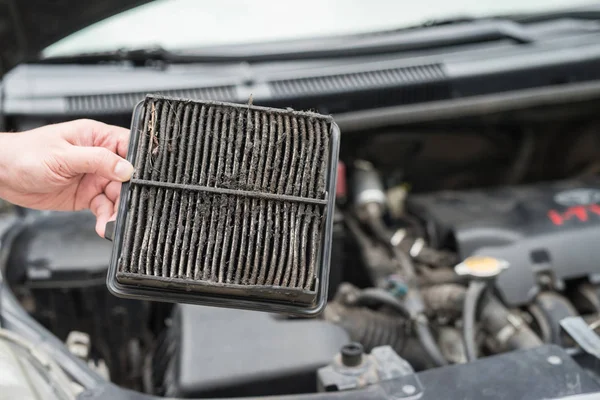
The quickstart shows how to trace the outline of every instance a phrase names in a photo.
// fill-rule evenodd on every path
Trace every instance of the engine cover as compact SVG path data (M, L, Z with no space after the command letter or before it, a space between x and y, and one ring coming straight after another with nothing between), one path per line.
M342 346L349 342L348 334L340 327L326 321L311 319L280 319L270 314L252 311L216 308L181 304L175 307L169 328L153 357L155 386L161 387L156 391L168 397L194 398L203 397L217 398L226 397L259 396L305 393L316 391L316 373L318 369L327 365Z
M423 195L416 195L409 198L407 206L409 211L418 216L426 223L430 239L435 247L455 247L462 258L472 255L488 255L506 260L512 266L497 278L497 287L506 304L517 306L529 302L538 291L538 280L543 276L551 278L557 288L561 288L566 280L583 277L596 281L600 280L600 180L586 181L579 180L485 190L455 191L446 191Z

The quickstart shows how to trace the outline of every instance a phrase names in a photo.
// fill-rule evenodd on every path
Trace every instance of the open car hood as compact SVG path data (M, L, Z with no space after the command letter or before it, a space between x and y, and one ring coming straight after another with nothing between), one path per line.
M96 22L152 0L111 0L91 1L69 0L0 0L0 77L16 65L25 61L36 59L44 48L68 35Z

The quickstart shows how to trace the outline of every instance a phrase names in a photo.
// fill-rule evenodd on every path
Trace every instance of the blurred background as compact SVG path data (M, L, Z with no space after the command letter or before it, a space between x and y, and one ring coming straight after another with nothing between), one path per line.
M215 2L188 0L162 0L138 7L95 24L47 48L44 55L55 56L84 52L155 46L160 46L170 50L191 48L208 45L233 44L303 38L328 35L337 35L403 28L428 22L432 20L530 12L543 12L589 4L594 2L581 0L434 0L412 1L382 0L303 0L301 8L297 3L275 0L222 0Z

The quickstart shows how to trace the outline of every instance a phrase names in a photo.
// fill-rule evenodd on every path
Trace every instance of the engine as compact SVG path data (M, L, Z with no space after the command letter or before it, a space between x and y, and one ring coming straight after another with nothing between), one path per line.
M598 274L600 250L596 244L600 233L600 182L595 180L583 181L576 180L562 182L519 187L510 187L485 191L443 192L411 197L407 203L409 212L419 218L427 228L430 243L437 248L450 248L456 251L461 259L474 255L485 255L508 261L511 267L497 277L495 285L503 301L510 306L521 306L531 303L540 291L548 288L564 291L567 283L580 279L594 281Z
M600 247L595 244L600 234L600 181L589 164L597 156L580 151L582 159L567 158L561 171L540 176L520 172L521 156L513 166L499 150L501 141L486 136L453 132L452 140L460 144L460 155L444 153L449 136L438 134L380 134L358 142L346 139L339 168L330 265L328 305L318 318L304 319L258 312L120 299L109 294L104 284L112 246L95 236L93 216L80 213L38 213L6 207L0 213L18 220L4 242L7 281L25 309L91 366L119 385L155 395L182 398L277 395L355 389L388 377L410 378L419 375L430 387L439 384L442 396L452 374L467 374L476 380L479 359L497 360L518 379L525 364L547 371L548 347L562 357L573 343L560 324L566 317L580 317L595 330L600 326ZM552 148L540 134L537 148ZM419 391L417 381L405 385ZM579 164L592 173L579 173ZM548 371L549 382L557 377ZM551 381L545 388L552 393Z
M346 222L374 287L363 289L343 284L329 310L329 320L342 320L353 339L370 348L389 343L417 369L470 361L479 357L514 350L540 347L544 342L566 346L568 342L559 322L566 317L582 315L589 320L595 320L599 311L598 262L600 251L596 243L600 233L600 182L595 179L581 179L471 190L445 190L421 194L397 196L393 188L386 188L377 170L369 162L357 161L352 172L353 202L346 214ZM425 336L418 328L421 322L429 328ZM396 304L398 298L405 307Z
M546 343L567 347L572 343L561 328L560 321L567 317L582 316L588 321L596 321L600 312L600 291L596 284L598 249L594 244L600 228L600 182L593 179L571 180L473 190L447 190L402 196L386 185L373 164L360 160L347 169L349 180L344 183L346 168L342 168L340 187L350 187L353 194L345 205L340 206L336 217L329 304L318 322L279 318L264 314L257 318L246 312L178 306L168 336L159 348L170 348L175 354L156 353L153 387L156 393L184 396L259 395L313 391L315 382L323 390L336 390L363 385L375 376L366 370L349 372L343 361L349 346L357 346L384 370L398 371L406 367L419 371L452 364L468 364L475 359L516 350L539 351ZM502 266L492 275L460 274L458 266L469 261L491 260ZM210 350L194 347L196 338L206 338L210 349L227 348L236 355L236 376L229 378L230 362ZM196 361L212 359L213 373L202 377L191 372ZM399 355L402 361L390 366L380 359L391 360L386 351ZM228 333L216 337L209 334L214 329ZM257 345L249 350L243 342L249 339ZM253 364L258 353L261 357L260 370ZM270 381L269 391L261 384Z
M450 190L398 196L394 189L385 186L378 172L370 162L360 161L348 168L349 182L339 182L355 193L336 213L331 265L330 301L319 319L293 319L263 313L205 307L126 301L113 298L101 289L110 252L109 245L81 232L92 231L94 221L86 214L33 214L27 223L16 228L6 272L14 290L33 315L69 343L72 334L81 331L91 336L88 351L91 365L106 364L107 376L124 386L140 388L153 394L178 397L291 394L342 387L348 376L342 376L330 363L340 351L357 345L378 362L400 359L390 370L406 367L418 371L449 364L466 364L480 357L522 349L537 349L547 343L565 346L570 342L559 326L564 317L583 315L586 320L595 321L600 313L600 294L597 269L600 250L594 243L600 235L600 181L583 179L475 190ZM457 265L472 259L494 260L505 265L491 279L458 273ZM112 320L121 316L137 323L130 330L103 329L97 306ZM70 242L69 251L85 247L87 256L76 261L76 254L55 250L63 239ZM375 379L372 371L364 371L365 375L351 384L356 385ZM198 374L197 364L211 364L210 373ZM479 296L472 296L472 289L480 284ZM132 371L140 378L126 374L122 371Z

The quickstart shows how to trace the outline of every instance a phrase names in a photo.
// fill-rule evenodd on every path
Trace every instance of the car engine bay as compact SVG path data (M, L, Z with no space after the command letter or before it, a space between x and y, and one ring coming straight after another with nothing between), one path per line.
M599 104L591 101L550 107L545 106L473 117L460 117L356 130L343 134L338 172L328 305L317 319L292 318L258 312L120 299L107 293L105 278L112 245L94 234L92 214L39 212L4 205L1 216L21 221L8 230L12 239L4 260L4 276L22 307L92 368L119 386L154 395L183 398L280 395L342 390L365 386L370 380L360 373L360 379L339 378L334 358L350 369L357 354L368 353L380 361L399 356L411 371L441 374L450 364L475 365L501 354L536 351L549 360L545 345L573 348L573 339L561 327L561 319L581 316L593 331L600 328L600 251L596 243L600 226L600 122L594 116ZM14 130L50 122L13 117L9 123ZM105 121L128 126L125 116L106 116ZM499 268L496 272L478 276L476 268ZM458 265L468 265L462 274ZM592 374L591 383L600 378Z

